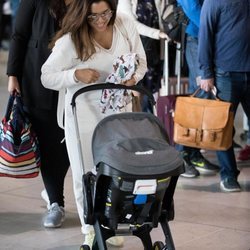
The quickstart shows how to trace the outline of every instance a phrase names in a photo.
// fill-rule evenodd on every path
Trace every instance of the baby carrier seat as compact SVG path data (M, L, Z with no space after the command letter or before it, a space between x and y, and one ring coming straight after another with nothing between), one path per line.
M166 221L173 219L173 195L178 176L183 172L183 163L179 154L173 147L168 144L168 138L165 130L157 117L147 113L122 113L109 116L100 121L93 132L92 145L93 157L97 172L95 178L92 174L85 175L84 183L90 197L85 197L85 217L87 223L94 224L95 230L100 231L100 235L96 237L98 242L98 237L106 239L118 233L120 225L129 225L129 230L142 240L145 249L152 249L152 243L149 233L153 227L157 227L159 221L164 224L164 234L170 235L169 227L165 225ZM88 189L91 185L92 189ZM101 243L103 239L99 239Z

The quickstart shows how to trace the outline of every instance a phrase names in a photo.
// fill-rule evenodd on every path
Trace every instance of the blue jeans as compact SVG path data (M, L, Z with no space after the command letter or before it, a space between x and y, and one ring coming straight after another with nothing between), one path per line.
M186 40L185 54L187 63L188 64L189 74L189 85L188 89L189 93L193 93L198 87L197 82L197 78L200 78L201 76L201 71L199 67L198 56L198 38L192 37L187 35ZM206 91L201 90L198 94L197 97L204 98L209 98L210 94L205 92Z
M215 76L215 85L217 89L217 94L220 99L226 101L233 103L233 110L235 114L240 102L246 115L250 120L250 72L226 72L220 69L216 69ZM233 146L225 151L217 151L217 155L221 170L220 173L222 180L229 177L236 178L236 180L239 173L239 171L237 168Z
M188 87L189 93L193 93L197 88L197 84L196 79L197 77L201 76L200 69L199 71L198 56L198 39L187 35L186 40L185 54L187 63L188 64L189 74L189 89Z

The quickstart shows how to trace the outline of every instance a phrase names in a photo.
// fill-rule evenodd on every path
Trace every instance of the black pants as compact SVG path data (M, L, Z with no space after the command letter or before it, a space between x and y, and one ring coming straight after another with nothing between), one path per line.
M50 200L50 204L57 202L60 206L64 206L64 180L68 170L69 166L69 161L67 152L65 142L61 143L64 137L64 131L57 125L57 121L56 108L53 110L46 110L30 108L28 111L30 119L38 138L40 147L41 157L41 172L44 184Z

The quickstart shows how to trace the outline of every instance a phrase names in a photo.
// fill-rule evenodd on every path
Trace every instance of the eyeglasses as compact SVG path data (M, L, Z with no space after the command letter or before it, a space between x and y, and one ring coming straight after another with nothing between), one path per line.
M104 21L105 19L105 21L111 18L113 14L113 11L111 10L106 10L105 12L98 14L92 14L87 17L87 19L91 22L95 23L99 20L100 16Z

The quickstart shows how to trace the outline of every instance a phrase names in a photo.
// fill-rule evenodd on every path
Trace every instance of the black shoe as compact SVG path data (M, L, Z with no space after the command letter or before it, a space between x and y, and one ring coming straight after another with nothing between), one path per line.
M198 170L190 163L186 162L188 161L183 160L184 162L185 172L182 174L180 175L183 177L190 178L194 178L199 176L200 174Z
M206 159L200 154L200 156L198 157L193 158L190 160L192 165L201 173L205 175L211 175L215 174L220 170L218 165L213 164Z
M242 148L243 147L234 141L233 142L233 147L235 151L240 151Z
M241 188L237 180L233 178L226 178L220 182L220 186L222 191L229 192L240 192L241 190Z

